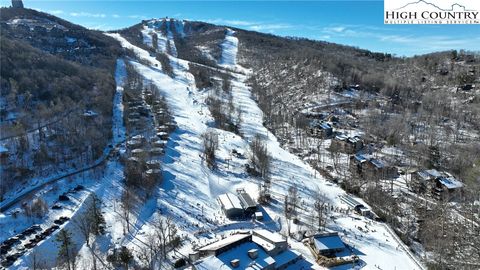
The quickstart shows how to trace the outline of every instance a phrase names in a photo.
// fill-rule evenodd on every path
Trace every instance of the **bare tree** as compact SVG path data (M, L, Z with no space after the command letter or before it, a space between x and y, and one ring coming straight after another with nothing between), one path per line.
M32 270L46 269L46 263L43 259L42 261L43 255L37 250L39 249L33 249L29 257L29 268L30 266Z
M142 246L140 246L137 257L146 269L152 270L159 269L159 265L161 262L161 256L163 247L161 241L157 236L156 232L151 232L146 235L146 241L142 242Z
M204 157L207 163L207 166L212 170L215 166L215 160L216 156L215 155L216 151L218 148L218 134L217 134L213 131L208 131L202 135L203 141L204 153Z
M291 231L290 225L291 227L290 221L292 216L291 213L291 209L289 205L289 198L287 194L284 199L284 216L286 220L287 226L287 235L290 236L290 229Z
M288 192L288 196L289 200L286 202L289 204L291 215L291 217L294 221L296 224L298 217L298 212L297 210L299 203L298 189L296 185L292 185L294 186L289 187Z
M29 204L23 205L22 207L26 216L28 217L32 217L33 216L38 218L43 217L47 212L48 214L48 206L46 202L41 198L36 198Z
M121 215L124 221L124 234L129 233L130 231L131 213L133 210L135 206L135 200L136 200L135 196L131 190L127 188L123 191L121 198L121 206L122 210Z
M255 170L259 173L262 178L266 178L270 170L271 158L268 152L266 143L263 140L261 136L257 133L250 144L250 148L252 153L250 158L250 162Z
M320 193L321 192L317 191L314 196L315 201L314 202L313 208L316 217L317 223L317 229L320 230L325 229L327 218L328 205L327 200L325 195Z

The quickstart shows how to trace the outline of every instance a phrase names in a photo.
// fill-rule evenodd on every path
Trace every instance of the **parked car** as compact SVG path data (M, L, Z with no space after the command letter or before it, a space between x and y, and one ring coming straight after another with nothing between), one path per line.
M41 230L41 226L37 224L36 225L32 225L32 226L28 228L36 231L37 231Z
M80 185L78 185L73 189L76 191L80 191L84 189L84 186Z
M60 194L58 200L61 201L69 201L69 197L67 195L63 194L61 196Z
M31 249L37 245L37 242L30 242L26 244L23 246L27 249Z

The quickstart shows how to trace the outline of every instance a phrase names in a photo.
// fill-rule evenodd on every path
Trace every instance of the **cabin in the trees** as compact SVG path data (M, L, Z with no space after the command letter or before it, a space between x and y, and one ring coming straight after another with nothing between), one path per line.
M363 141L360 136L348 136L344 134L340 134L335 136L331 143L331 149L349 154L352 154L356 153L362 149L364 145Z
M455 199L462 195L463 183L448 173L440 172L434 169L428 170L421 170L416 172L412 174L411 179L411 188L414 192L421 193L431 192L432 196L438 199L454 200Z
M367 179L382 179L393 178L398 175L398 169L394 166L390 166L389 164L382 160L372 157L368 155L357 154L350 157L350 170L355 173Z
M435 181L435 185L432 191L434 196L438 199L441 199L449 201L451 200L455 200L461 197L463 192L463 183L451 176L442 176L444 177L437 178Z
M319 138L328 138L332 136L333 134L333 130L332 126L328 123L321 121L317 121L313 120L315 121L310 122L307 132L311 136Z

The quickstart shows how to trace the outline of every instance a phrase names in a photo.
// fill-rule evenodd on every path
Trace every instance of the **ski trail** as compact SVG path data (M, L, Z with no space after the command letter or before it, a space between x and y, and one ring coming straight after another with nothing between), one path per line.
M160 62L153 57L150 56L150 53L142 49L135 46L129 42L119 34L117 33L105 33L106 35L111 37L115 39L120 42L121 46L125 48L133 51L141 60L145 61L151 65L151 66L161 70L162 66Z
M234 68L237 64L236 58L238 50L238 39L232 35L235 33L233 30L227 28L226 32L226 36L224 41L221 45L222 51L221 58L219 64L221 66L225 66Z
M324 194L331 205L344 208L339 198L340 195L346 195L345 191L335 185L330 184L323 179L314 178L315 172L311 167L296 156L283 149L274 135L263 126L263 113L256 102L252 99L252 95L246 81L251 71L245 69L237 64L236 55L238 51L238 39L234 36L235 32L228 29L225 40L222 44L223 48L221 66L229 70L244 72L231 74L234 78L232 85L232 93L235 101L242 114L241 130L247 140L251 141L257 133L264 138L269 152L272 157L271 171L272 187L273 192L277 194L287 194L289 186L297 186L301 200L307 205L312 204L314 193L318 191ZM399 269L422 269L422 267L403 250L398 248L394 236L380 223L372 223L364 217L355 219L347 217L337 219L330 229L343 230L351 232L348 237L350 245L360 250L359 257L370 267L374 265L379 265L383 268L389 268L393 266ZM371 233L364 236L356 227L367 226L375 228ZM357 234L362 236L351 238Z
M116 82L116 91L114 96L113 111L113 124L112 128L113 144L116 144L126 139L125 128L123 120L123 116L124 108L122 101L124 86L126 75L126 68L125 63L123 59L118 59L116 66L115 78Z

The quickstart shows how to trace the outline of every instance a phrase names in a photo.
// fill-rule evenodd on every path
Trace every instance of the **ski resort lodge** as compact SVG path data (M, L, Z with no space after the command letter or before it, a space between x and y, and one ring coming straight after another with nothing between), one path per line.
M197 252L191 255L191 259L196 261L193 266L193 269L198 270L227 269L247 269L270 270L301 269L302 263L306 263L300 253L289 249L287 242L281 235L265 230L257 230L255 231L235 234L219 241L200 248Z

